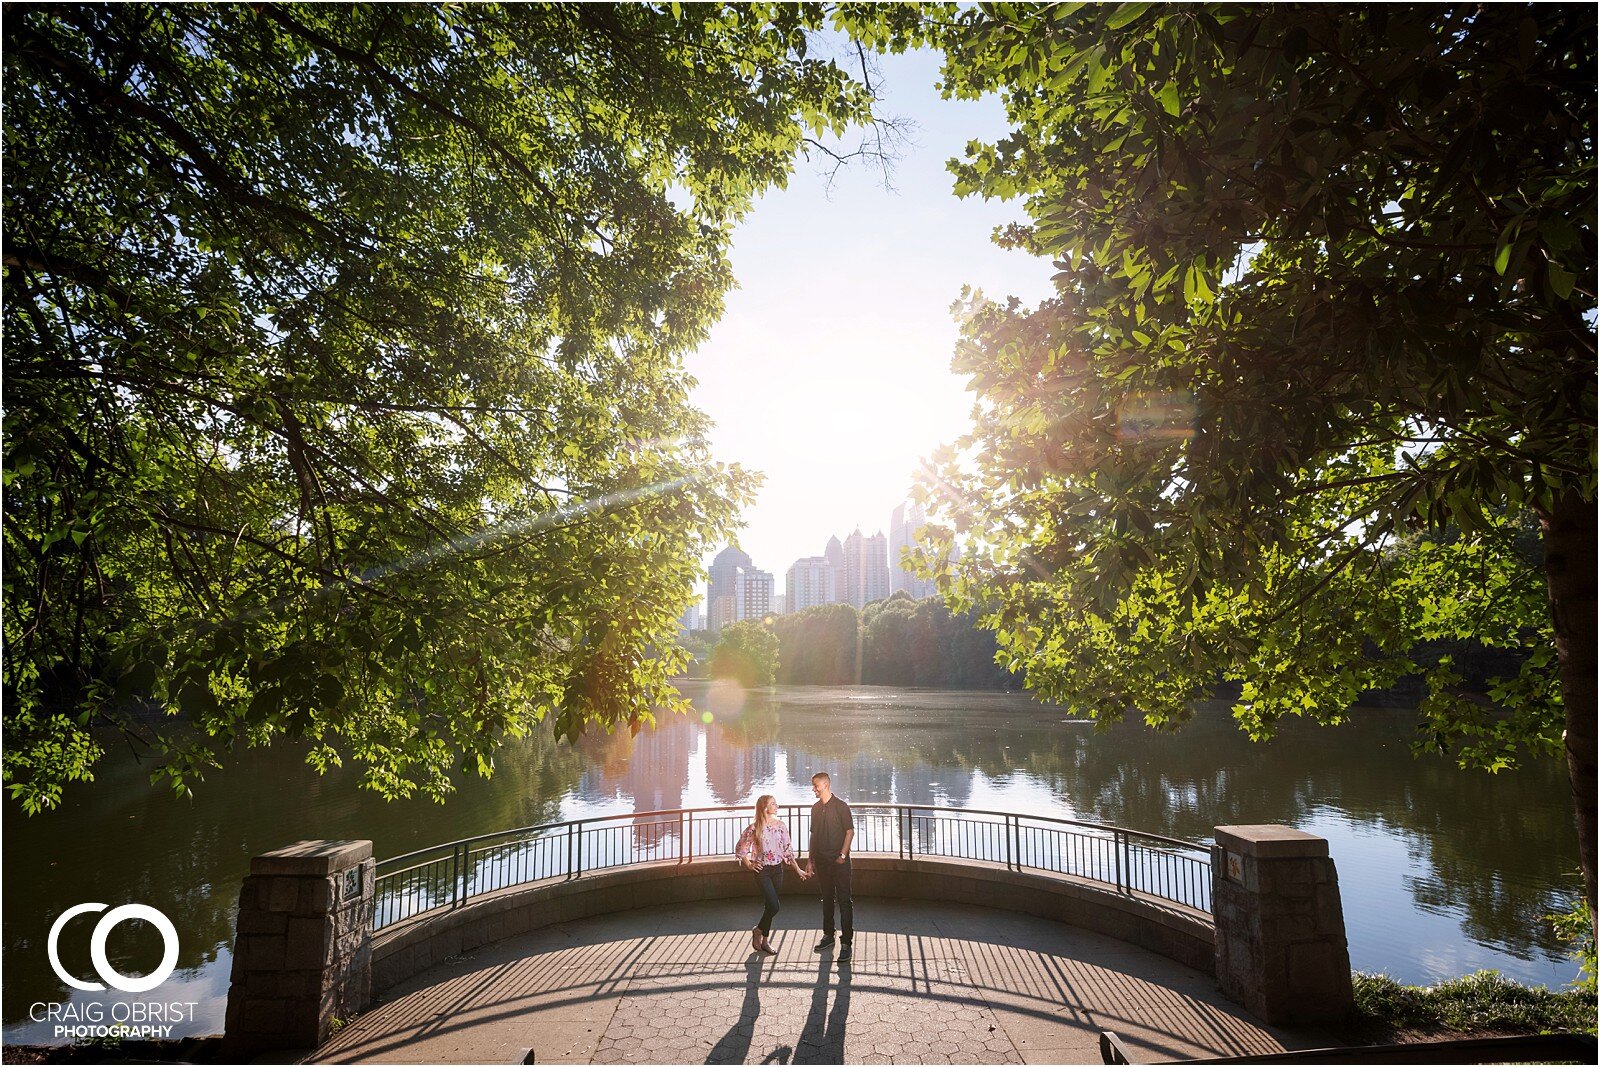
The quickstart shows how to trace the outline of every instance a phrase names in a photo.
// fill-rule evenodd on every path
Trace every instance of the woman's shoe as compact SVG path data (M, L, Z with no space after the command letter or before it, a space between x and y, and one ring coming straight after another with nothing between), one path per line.
M765 938L759 926L752 927L752 937L751 946L753 951L760 951L765 940Z
M767 955L778 955L777 950L772 947L768 938L763 937L757 949L761 953Z

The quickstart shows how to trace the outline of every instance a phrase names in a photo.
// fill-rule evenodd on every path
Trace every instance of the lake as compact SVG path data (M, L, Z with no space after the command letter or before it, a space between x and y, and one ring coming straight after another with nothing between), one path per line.
M1564 769L1553 761L1495 775L1462 771L1447 759L1411 757L1412 717L1404 711L1365 708L1339 729L1286 723L1275 742L1253 745L1235 728L1224 704L1201 704L1194 721L1172 734L1129 723L1101 731L1023 695L863 687L789 688L749 695L719 684L688 682L699 717L674 717L645 732L590 736L568 747L541 733L503 751L493 780L467 778L445 806L421 799L389 804L359 789L353 767L318 777L291 747L237 753L188 800L153 787L125 745L111 747L92 787L70 788L61 810L28 819L13 806L4 815L4 1040L49 1041L49 1026L28 1021L30 1003L72 999L45 959L47 930L60 911L82 901L149 903L170 916L180 933L179 969L159 990L160 999L198 1004L179 1036L222 1031L237 894L251 856L305 837L372 838L379 858L470 835L543 822L647 810L739 804L771 792L783 803L810 803L809 775L826 769L846 800L992 809L1094 821L1206 843L1215 824L1283 822L1327 838L1339 872L1353 967L1420 984L1490 967L1528 983L1562 986L1577 972L1541 919L1580 893L1576 839ZM111 961L126 972L154 967L160 939L124 926L112 943ZM62 939L62 962L71 973L88 974L89 922L75 922Z

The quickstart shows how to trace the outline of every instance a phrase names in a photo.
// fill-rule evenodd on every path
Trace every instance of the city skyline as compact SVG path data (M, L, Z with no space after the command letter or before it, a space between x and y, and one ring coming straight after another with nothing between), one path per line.
M705 628L714 634L730 622L796 612L831 603L847 603L859 609L903 590L918 600L936 593L933 581L919 578L900 565L901 553L914 542L916 529L926 521L923 507L906 499L892 508L886 534L882 526L867 534L859 524L843 537L831 532L821 554L798 556L788 567L763 568L737 540L719 549L702 582L703 597L691 603L680 620L684 629Z
M820 157L799 164L786 187L766 192L736 230L730 259L740 287L727 295L726 311L705 342L685 360L696 381L691 400L716 423L707 437L716 458L762 472L766 479L734 543L776 573L823 548L813 530L888 532L882 503L906 497L921 461L968 430L973 396L950 367L960 328L950 309L968 285L1000 300L1013 295L1030 305L1054 294L1050 262L993 244L991 233L1023 216L1020 205L953 196L946 160L961 157L969 140L998 140L1009 128L998 98L942 101L937 90L939 58L931 52L882 57L872 85L882 98L882 113L909 120L914 129L884 188L882 174L863 164L819 176Z

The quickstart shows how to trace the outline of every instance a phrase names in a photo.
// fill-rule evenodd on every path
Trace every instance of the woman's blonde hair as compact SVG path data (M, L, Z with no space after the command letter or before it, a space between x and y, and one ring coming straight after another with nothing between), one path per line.
M762 858L765 854L765 849L763 828L764 818L763 814L767 804L775 799L772 795L762 795L756 800L755 807L754 830L754 839L757 851Z

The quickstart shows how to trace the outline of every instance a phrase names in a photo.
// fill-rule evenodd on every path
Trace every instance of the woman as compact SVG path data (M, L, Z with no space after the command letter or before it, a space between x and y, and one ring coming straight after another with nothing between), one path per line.
M798 866L787 829L777 816L777 803L772 795L763 795L756 801L754 822L742 832L736 848L736 854L742 866L754 873L757 886L763 898L765 907L759 924L752 929L752 950L766 954L777 954L768 940L773 919L780 909L780 897L785 865L792 867L803 881L810 876Z

